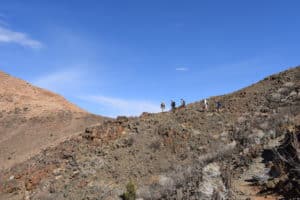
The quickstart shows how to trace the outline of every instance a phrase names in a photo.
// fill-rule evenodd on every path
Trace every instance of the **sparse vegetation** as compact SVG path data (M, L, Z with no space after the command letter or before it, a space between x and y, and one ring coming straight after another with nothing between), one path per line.
M122 199L125 200L135 200L136 198L136 187L134 183L130 180L126 186L126 192L122 195Z
M264 188L264 192L273 191L279 193L284 196L288 198L292 198L300 195L300 157L298 152L300 144L300 126L294 126L292 129L288 127L285 131L285 137L281 145L273 149L269 153L269 162L272 163L269 167L270 169L270 178L265 182L259 184Z
M155 152L159 150L161 146L161 144L159 140L156 140L152 142L149 146L149 148L153 150L153 152Z
M299 134L300 93L294 94L299 84L293 74L300 74L297 67L296 71L288 71L278 75L280 82L269 79L232 94L211 98L210 102L221 101L225 108L219 112L205 111L201 101L187 105L185 109L178 109L173 113L169 112L154 114L145 114L141 117L120 118L106 120L102 124L89 127L82 133L75 137L64 141L60 144L52 148L48 148L24 163L17 165L6 171L0 171L0 199L7 199L14 194L14 199L22 199L26 192L28 199L45 199L54 197L58 200L73 199L119 199L132 200L138 198L147 199L249 199L249 192L259 192L244 180L258 180L262 187L268 190L266 195L279 193L287 198L287 194L299 194L299 160ZM274 93L281 91L287 81L294 82L287 93L288 97L279 94L280 101L267 97ZM267 147L267 153L273 152L275 159L267 163L262 154ZM32 125L46 123L50 120L56 120L54 116L43 121L37 119L31 121ZM2 156L8 161L14 160L18 153ZM281 141L287 128L291 133L285 143ZM268 167L277 176L272 177L266 173ZM129 181L128 177L139 180L137 189L137 182ZM290 126L292 122L298 127L295 133L295 127ZM53 131L47 128L47 136ZM7 113L0 120L7 119ZM59 114L60 118L66 115ZM247 194L240 192L246 190ZM16 116L11 112L11 117ZM12 160L7 160L9 155ZM58 134L54 131L53 136ZM124 187L124 191L119 190Z

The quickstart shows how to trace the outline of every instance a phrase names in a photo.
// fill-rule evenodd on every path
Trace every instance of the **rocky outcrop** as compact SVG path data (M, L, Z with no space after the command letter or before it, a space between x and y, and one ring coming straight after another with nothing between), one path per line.
M268 170L267 174L268 178L257 182L262 188L262 193L266 193L272 191L280 194L287 198L294 198L300 196L300 156L299 152L300 148L300 125L296 126L291 126L284 130L285 132L284 138L280 145L272 149L265 149L264 152L265 152L263 156L265 165Z

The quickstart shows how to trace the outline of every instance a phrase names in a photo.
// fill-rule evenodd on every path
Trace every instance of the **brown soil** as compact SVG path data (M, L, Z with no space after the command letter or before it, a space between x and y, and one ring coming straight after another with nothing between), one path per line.
M82 130L87 126L93 125L102 122L102 117L90 114L69 102L62 97L54 93L34 86L22 80L13 77L0 71L0 156L0 169L10 167L25 160L39 152L50 145L54 145L62 141L67 137L73 135Z
M155 114L145 113L136 118L119 117L88 128L80 134L62 142L54 147L50 147L25 162L0 172L0 199L51 199L55 200L70 199L119 199L125 191L127 182L133 182L137 188L137 197L144 199L203 199L207 200L234 199L238 200L255 199L275 199L288 196L289 191L296 191L292 184L297 184L300 180L291 172L290 176L296 177L289 185L289 176L283 173L280 180L284 180L286 184L282 193L278 194L274 190L269 193L261 193L264 184L270 185L278 182L267 182L271 178L267 165L263 158L263 151L274 148L281 144L280 140L291 127L300 127L300 66L281 73L266 78L258 83L228 95L213 97L209 99L209 110L205 111L203 107L203 101L196 102L174 111ZM263 184L250 185L249 179L256 179ZM223 104L221 110L217 111L215 105L218 100ZM293 144L292 155L299 150L297 146ZM295 169L290 167L285 169Z

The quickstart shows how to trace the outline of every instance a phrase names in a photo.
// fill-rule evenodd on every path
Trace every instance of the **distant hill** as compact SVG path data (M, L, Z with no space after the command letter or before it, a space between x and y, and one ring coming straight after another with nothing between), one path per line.
M9 167L16 163L18 163L37 153L43 148L53 145L67 137L77 132L82 131L85 127L93 124L100 123L103 119L102 117L90 114L82 109L67 101L63 97L51 92L34 86L20 79L11 76L5 73L0 71L0 156L0 168Z

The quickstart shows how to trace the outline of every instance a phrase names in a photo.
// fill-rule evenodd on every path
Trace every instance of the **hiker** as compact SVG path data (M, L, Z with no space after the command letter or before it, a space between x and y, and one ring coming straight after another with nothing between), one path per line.
M165 103L163 101L160 106L162 111L163 113L165 109Z
M175 101L171 100L171 109L173 112L176 108L176 104Z
M221 103L219 101L216 103L217 111L219 112L221 108Z
M186 103L184 99L181 99L181 106L179 107L185 107Z
M204 107L207 112L208 109L208 100L206 98L204 101Z

